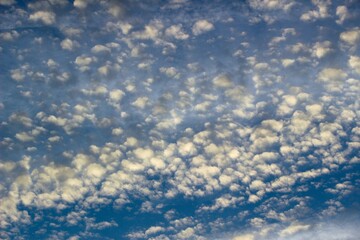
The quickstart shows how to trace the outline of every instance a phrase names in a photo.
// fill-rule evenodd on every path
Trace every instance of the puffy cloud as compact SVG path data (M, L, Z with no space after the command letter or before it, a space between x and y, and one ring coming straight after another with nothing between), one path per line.
M21 69L13 69L15 70L11 70L11 78L16 81L19 82L24 80L25 76L25 75Z
M343 32L340 35L340 39L350 45L356 45L360 40L360 29L358 28L354 28L354 29Z
M89 156L82 154L77 154L74 159L72 163L75 167L76 169L80 170L84 169L85 165L86 167L90 162L91 161Z
M122 90L118 89L113 89L115 90L111 90L109 93L109 99L114 102L118 102L123 98L125 94Z
M233 85L231 80L229 76L225 74L223 74L216 76L213 80L213 84L217 87L224 88L228 88L233 86L231 85Z
M347 77L347 73L342 70L343 69L331 68L324 68L318 75L318 80L322 82L328 83L329 82L341 82Z
M88 166L85 171L86 171L87 176L93 181L96 182L100 181L100 178L102 178L106 172L106 169L99 164L95 163L93 163L89 165Z
M309 5L286 0L248 1L239 5L250 4L251 11L245 13L241 7L235 10L210 3L211 20L199 20L200 8L193 8L197 3L175 0L163 6L159 2L159 14L142 14L144 9L151 10L146 3L133 2L125 6L112 2L76 1L71 11L56 10L59 26L53 20L54 28L44 27L51 32L44 35L39 29L7 30L0 34L2 41L0 51L12 60L4 64L4 95L0 103L1 151L5 153L0 157L0 229L0 238L26 237L27 223L51 228L49 234L33 233L39 238L52 238L52 233L60 238L71 238L67 227L85 231L73 238L101 238L105 229L122 225L120 218L103 222L97 218L114 206L130 216L129 226L147 214L154 216L152 226L145 224L128 234L128 238L175 239L204 239L236 228L236 223L243 222L242 231L249 233L233 239L260 239L299 238L311 230L307 223L298 223L303 216L312 215L315 223L320 217L334 215L351 204L346 196L353 194L360 134L357 126L358 114L356 102L358 90L359 59L354 50L358 41L355 28L349 28L351 5L338 7L335 19L326 19L331 11L329 1L313 1L315 7ZM27 8L9 7L3 14L5 25L23 27L24 17L62 6L58 0L30 3L27 7L36 13L27 13ZM288 12L295 3L299 8L295 12L308 14L307 29L317 31L317 38L308 38L298 25L277 31L277 27L297 16ZM324 23L337 20L345 30L335 28L331 30L340 36L340 45L332 38L326 38L327 30L311 22L321 18ZM250 30L253 23L262 20L275 26L271 29ZM313 187L325 200L314 208ZM251 21L234 24L244 13ZM30 20L45 23L43 17L34 17ZM169 4L176 4L177 11L169 10ZM331 52L341 58L327 59ZM87 21L90 9L94 20ZM234 233L227 233L225 238L234 237ZM73 21L81 13L80 22ZM190 31L195 36L204 35L190 39ZM174 45L188 39L184 45ZM347 45L353 46L348 54ZM259 42L258 34L265 40ZM189 23L190 16L196 19Z
M50 115L50 116L43 118L42 121L46 122L51 123L58 126L64 127L68 121L66 118L57 117L53 115Z
M14 113L10 115L9 120L9 121L14 122L20 123L25 126L27 127L31 127L33 124L31 123L33 123L32 119L22 114Z
M93 1L85 0L75 0L73 3L74 7L81 9L82 9L86 8L88 4L92 2Z
M79 45L77 42L77 41L72 40L68 38L64 39L63 42L62 40L60 44L62 48L63 49L71 51L76 47L80 46Z
M132 104L134 106L138 108L143 109L147 106L149 99L148 97L140 97L136 99Z
M18 32L13 30L13 31L8 32L4 32L0 33L0 38L4 40L5 41L12 41L18 38L21 35Z
M161 73L163 73L169 77L174 77L178 78L179 76L178 70L174 67L162 67L159 69Z
M281 177L277 179L271 183L272 188L275 190L287 187L291 187L295 182L296 181L293 177L289 176L281 176Z
M20 132L22 133L17 133L15 136L17 139L23 142L27 142L32 141L35 139L34 136L31 135L25 132Z
M317 10L311 10L307 12L302 14L300 18L303 21L314 21L318 19L326 18L330 16L328 12L329 9L328 9L331 4L331 1L325 0L312 0L312 2L317 8Z
M250 189L253 190L261 190L265 188L266 186L266 185L263 181L259 180L254 180L250 185Z
M233 237L232 240L254 240L255 238L256 237L252 234L248 233L249 234L244 234Z
M343 6L338 6L336 9L336 14L339 18L340 19L336 20L336 23L341 24L343 24L345 20L349 18L349 14L348 10L346 6L342 5Z
M204 19L196 21L192 28L192 30L193 34L197 36L198 35L205 33L214 29L214 27L212 23Z
M165 231L165 228L164 228L160 226L153 226L149 228L145 231L145 235L151 235L161 232Z
M191 155L189 156L196 154L197 152L196 146L191 142L185 142L183 143L179 143L178 146L178 150L180 154L180 155L185 156Z
M154 21L144 27L144 30L135 32L133 32L133 36L138 39L150 39L156 41L161 34L161 30L164 28L163 23L159 20L155 20L157 21Z
M295 62L295 60L293 59L282 59L282 64L284 67L288 67L294 64Z
M144 160L150 160L154 155L154 153L152 149L151 149L138 148L133 151L136 158Z
M185 40L189 38L189 35L185 33L183 29L181 24L176 24L178 25L173 25L166 29L165 31L165 35L171 37L172 37L179 40Z
M103 45L99 44L95 45L95 46L91 48L91 52L96 54L101 53L111 52L111 49Z
M85 56L78 56L77 58L76 56L75 63L79 66L86 66L92 63L93 62L93 58Z
M115 128L113 129L112 130L112 134L116 136L119 136L125 131L121 128Z
M349 60L348 61L349 66L353 69L354 69L355 72L360 75L360 57L354 56L350 56Z
M319 59L324 57L329 53L332 51L331 46L331 42L329 41L326 41L322 42L316 42L314 46L313 45L312 55L315 57L319 58Z
M32 21L40 21L47 25L49 25L54 24L56 20L56 16L54 12L46 11L37 11L29 16L29 19Z
M193 228L189 227L188 227L177 234L176 237L180 239L189 239L189 238L194 236L195 232L195 230Z

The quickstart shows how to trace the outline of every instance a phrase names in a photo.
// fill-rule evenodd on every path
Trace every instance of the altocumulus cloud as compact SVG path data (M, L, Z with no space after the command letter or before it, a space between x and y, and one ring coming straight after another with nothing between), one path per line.
M174 0L141 2L137 1L88 1L46 0L30 1L0 0L0 118L0 239L215 239L253 240L290 239L357 239L356 227L359 223L359 158L360 32L358 24L360 7L356 1L291 1L285 0L211 1Z

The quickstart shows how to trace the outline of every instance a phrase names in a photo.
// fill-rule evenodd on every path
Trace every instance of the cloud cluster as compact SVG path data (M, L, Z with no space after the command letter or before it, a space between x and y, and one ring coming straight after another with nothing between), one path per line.
M285 0L249 1L242 3L210 3L206 7L194 1L178 0L156 5L156 12L151 4L129 1L119 2L73 1L51 0L18 5L13 1L1 1L0 17L12 28L0 32L0 53L10 60L2 64L4 85L0 99L0 239L27 239L31 231L39 239L234 239L238 240L328 238L326 219L349 209L356 209L355 200L359 184L359 95L360 59L357 47L360 37L360 30L352 25L359 17L351 11L353 4L336 6L329 1L312 1L310 5ZM337 228L336 235L350 238L356 235L352 228L346 233ZM307 36L308 29L316 32L317 38ZM289 18L291 26L284 28L283 20ZM337 28L328 27L337 22Z

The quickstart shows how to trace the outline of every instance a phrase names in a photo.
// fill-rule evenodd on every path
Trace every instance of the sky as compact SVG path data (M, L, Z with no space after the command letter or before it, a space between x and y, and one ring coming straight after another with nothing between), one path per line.
M32 1L0 0L0 239L49 239L53 240L108 239L142 239L165 240L177 239L210 240L289 240L312 239L357 240L360 221L360 154L360 2L356 0L228 0L124 0L120 1L92 0L46 0Z

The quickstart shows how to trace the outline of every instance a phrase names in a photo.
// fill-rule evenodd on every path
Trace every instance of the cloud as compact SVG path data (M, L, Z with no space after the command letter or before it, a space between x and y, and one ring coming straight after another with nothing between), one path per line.
M125 94L122 90L118 89L113 89L115 90L111 90L109 93L109 99L114 102L118 102L123 98Z
M244 234L242 235L237 236L233 238L231 239L233 240L254 240L255 238L256 237L252 234Z
M349 66L353 69L354 69L355 72L360 75L360 57L354 56L350 56L349 60L348 61Z
M210 22L204 19L196 21L192 28L192 31L195 36L208 32L214 29L214 25Z
M318 80L322 82L328 83L335 82L340 82L344 81L348 74L341 69L331 68L324 68L318 75Z
M340 39L344 42L350 45L356 45L360 40L360 29L356 28L354 28L354 29L343 32L340 35Z
M34 136L32 136L25 132L20 132L22 133L17 133L15 136L17 139L23 142L27 142L32 141L35 139Z
M329 54L332 50L331 46L331 42L329 41L326 41L322 42L316 42L314 46L313 45L312 55L320 59L324 57Z
M21 35L18 32L13 30L13 31L8 32L4 32L0 33L0 38L1 38L5 41L12 41L18 38Z
M63 42L62 40L60 44L62 48L62 49L71 51L75 49L74 48L78 47L80 45L77 42L77 41L72 40L68 38L64 39Z
M34 21L40 21L44 23L45 25L49 25L54 24L56 20L56 16L54 12L46 11L37 11L29 16L29 20Z
M287 237L293 235L298 232L308 230L310 227L310 225L305 225L297 224L293 224L295 225L290 225L290 226L282 230L281 231L279 234L281 237Z
M181 24L176 24L178 25L173 25L166 29L165 31L165 35L171 37L172 37L179 40L185 40L189 38L189 35L185 33L183 29Z
M229 76L225 74L220 75L216 76L213 80L213 84L217 87L224 88L228 88L232 86L232 82Z
M303 21L316 21L314 20L330 17L329 13L328 12L329 5L331 5L331 1L325 0L312 0L312 2L317 8L317 10L311 10L307 12L302 14L300 18Z
M25 76L25 74L24 74L22 69L15 69L10 71L11 75L11 78L16 81L19 82L24 80Z
M340 19L336 20L336 23L341 24L343 24L345 20L349 18L349 14L348 10L346 6L337 6L336 10L336 14L339 18Z
M16 3L15 0L0 0L0 5L6 6L10 6Z
M352 5L338 6L336 2L314 0L308 3L280 0L233 2L213 2L203 5L195 1L174 0L168 3L122 2L75 1L71 4L61 0L49 0L3 8L0 14L7 28L0 33L1 43L0 52L8 61L2 64L4 82L0 99L0 176L0 239L28 238L29 226L33 228L33 237L55 239L87 238L190 239L310 239L314 236L327 240L326 216L337 216L354 204L358 163L359 136L357 100L358 91L359 58L356 53L358 29L351 26L358 18L352 11ZM314 32L317 38L309 37L308 31ZM313 22L320 20L323 28ZM331 27L335 21L342 26ZM47 26L33 26L36 22ZM271 29L263 26L272 23Z
M250 0L249 3L252 8L259 10L276 10L281 9L285 11L287 11L291 9L291 8L294 4L293 2L286 0Z
M73 4L74 6L75 7L81 9L85 9L88 5L88 4L92 2L92 0L88 1L89 0L75 0Z

